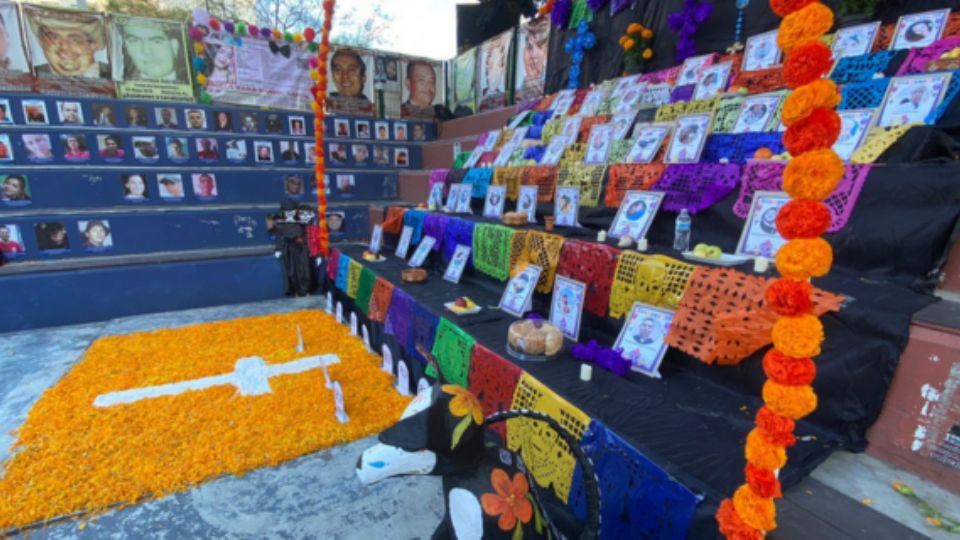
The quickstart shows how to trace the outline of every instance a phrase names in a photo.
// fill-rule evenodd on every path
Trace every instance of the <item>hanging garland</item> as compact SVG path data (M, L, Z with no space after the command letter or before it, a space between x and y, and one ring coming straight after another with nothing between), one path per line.
M714 7L712 3L698 0L684 0L684 9L668 16L668 28L680 36L677 45L676 61L680 63L696 54L694 37L699 27L712 15Z
M816 375L816 366L811 358L819 355L824 336L821 321L812 312L810 279L828 274L833 259L832 248L821 236L831 225L829 210L821 201L834 191L844 174L843 163L832 148L838 136L839 118L835 110L841 99L835 83L823 78L832 66L831 50L818 39L833 27L834 13L817 0L770 0L772 10L783 18L777 42L787 55L783 74L792 91L784 103L785 142L793 156L784 173L784 189L793 199L781 209L776 219L777 229L787 242L776 255L776 266L782 277L772 282L765 294L766 303L779 317L772 331L773 347L762 361L768 379L761 394L766 404L756 414L756 427L747 437L745 452L747 463L745 471L746 481L731 498L723 501L716 515L720 532L729 539L758 540L776 527L774 499L783 497L777 473L787 463L786 449L797 443L794 435L795 421L812 413L817 408L817 397L811 385Z
M311 67L315 68L311 73L311 78L317 82L312 89L315 99L311 104L315 114L314 132L316 141L317 161L315 167L315 179L317 187L318 202L319 248L320 255L324 257L329 256L329 229L326 219L327 199L326 195L324 137L324 105L327 94L328 76L328 59L330 34L334 12L335 0L323 0L324 19L318 56L311 59Z

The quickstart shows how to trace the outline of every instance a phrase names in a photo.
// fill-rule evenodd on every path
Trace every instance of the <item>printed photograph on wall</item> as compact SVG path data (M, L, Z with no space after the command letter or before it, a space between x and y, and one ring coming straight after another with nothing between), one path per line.
M169 173L157 174L157 185L160 198L166 201L180 201L184 199L184 191L182 175Z
M2 98L0 101L0 125L9 125L14 124L13 118L13 114L9 100L10 99Z
M125 152L121 136L117 135L101 135L96 135L99 151L99 155L106 163L117 163L122 161L125 156Z
M500 108L507 104L508 78L508 71L513 35L513 28L481 44L479 50L479 111Z
M460 107L465 107L472 112L476 112L476 79L478 48L474 48L454 58L452 65L452 78L451 85L453 89L450 109L455 110Z
M82 125L84 122L84 118L82 108L80 103L75 101L58 101L57 104L58 114L60 122L65 125Z
M105 14L101 13L23 4L24 28L25 39L32 63L33 71L40 81L40 88L70 94L88 93L113 95L115 91L112 80L111 57L108 47L108 31Z
M546 68L549 44L550 22L548 17L542 17L520 26L518 30L515 78L515 100L519 102L533 99L543 96L546 74Z
M0 200L7 206L25 206L31 204L32 198L28 179L26 175L16 174L11 174L7 175L0 175Z
M184 24L174 21L115 14L111 14L111 42L113 54L113 76L119 97L172 101L193 101L193 91L190 79L188 43Z
M65 224L60 222L47 222L43 223L37 223L34 227L34 232L39 251L49 255L68 252L70 249L69 237Z
M86 251L91 252L103 252L111 250L114 246L111 227L108 220L80 220L78 223L78 229L83 240L83 246Z
M24 99L21 103L25 124L30 125L49 125L49 120L45 102L41 99Z
M8 162L14 160L14 156L13 147L9 135L4 133L0 133L0 162Z
M435 114L434 106L443 104L443 72L441 63L422 59L410 59L403 63L403 70L401 117L406 118L434 119Z
M255 162L259 164L268 164L274 162L273 149L272 143L269 141L254 141L254 148Z
M25 148L27 159L32 162L49 162L54 158L50 137L47 133L26 133L21 135L21 139Z
M213 112L214 124L214 129L217 131L232 131L233 127L232 122L232 116L230 112L225 110L222 110Z
M134 157L139 161L145 163L153 163L159 160L159 152L157 144L156 137L152 136L135 136L131 139L134 150Z
M216 176L212 173L196 173L191 175L193 191L196 198L203 201L216 199L218 195L218 190Z
M179 122L176 114L176 110L170 107L159 107L155 109L155 121L158 128L163 129L174 129L179 127Z
M166 137L166 141L167 155L170 160L176 162L182 162L189 159L189 151L187 146L188 142L187 138L181 137Z
M80 134L63 134L59 136L63 150L65 159L72 162L84 162L90 160L90 153L87 141L86 135Z
M0 254L7 258L16 258L25 255L25 250L22 236L19 225L0 223Z
M371 116L375 113L374 101L370 98L374 96L373 78L374 64L373 56L366 51L347 47L333 48L328 59L328 68L329 72L327 106L329 110L344 114L353 114Z
M0 89L10 91L20 91L27 92L31 91L31 84L30 67L21 37L21 22L16 2L0 2Z
M123 197L126 202L146 202L149 198L149 190L145 175L137 173L133 174L127 174L121 175L121 184L123 192Z

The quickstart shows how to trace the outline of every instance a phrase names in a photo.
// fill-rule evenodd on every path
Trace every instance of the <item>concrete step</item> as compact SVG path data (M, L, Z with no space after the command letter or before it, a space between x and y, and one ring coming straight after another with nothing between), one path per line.
M400 174L398 182L398 196L400 201L413 204L426 203L429 195L429 180L431 171L427 170L421 170L417 171L405 171Z
M507 123L516 110L515 105L501 109L487 111L470 116L456 119L441 123L439 127L438 140L446 140L469 136L475 136L486 131L503 128Z

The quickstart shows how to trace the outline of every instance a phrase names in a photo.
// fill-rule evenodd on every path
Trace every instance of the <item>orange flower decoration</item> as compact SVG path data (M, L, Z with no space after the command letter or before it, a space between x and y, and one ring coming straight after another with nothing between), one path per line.
M763 536L761 532L751 527L740 518L730 499L726 499L721 504L716 516L719 526L720 533L730 540L762 540Z
M496 493L486 493L481 496L481 505L486 514L492 516L499 516L498 525L501 530L509 531L518 526L518 521L523 524L528 523L533 516L533 506L528 498L529 486L525 476L521 473L516 473L512 480L504 470L496 468L491 471L491 483Z
M782 114L782 120L785 126L789 126L809 116L815 109L822 108L834 109L839 104L842 98L835 82L829 79L819 79L811 83L798 88L788 96L784 103Z
M776 349L785 354L797 358L815 357L820 354L820 346L824 338L822 322L814 315L807 314L795 317L780 317L774 325L772 332L772 340Z
M805 417L816 409L818 400L811 386L785 386L772 381L768 381L764 384L762 395L767 407L777 414L788 418L797 419Z
M846 173L842 160L830 149L812 151L796 157L790 161L784 171L783 178L783 189L795 199L805 199L822 200L829 196L835 190Z
M813 277L821 277L827 274L833 262L832 246L821 238L813 239L793 239L779 249L775 259L776 267L783 277L800 281Z
M745 455L747 462L762 469L774 470L782 468L786 463L786 449L780 446L774 445L764 438L759 430L755 428L748 435L745 447Z
M820 3L812 3L784 17L780 27L777 39L778 44L782 50L788 53L797 46L810 41L815 40L827 33L834 24L834 14L830 8Z
M756 529L764 531L768 531L776 528L777 526L775 519L775 505L773 499L763 498L759 496L747 485L743 485L735 493L733 499L734 506L738 513L745 523Z
M459 417L472 416L474 422L480 426L483 422L484 416L481 404L474 394L465 388L456 385L446 384L441 387L442 391L446 393L454 396L449 403L449 409L452 415Z

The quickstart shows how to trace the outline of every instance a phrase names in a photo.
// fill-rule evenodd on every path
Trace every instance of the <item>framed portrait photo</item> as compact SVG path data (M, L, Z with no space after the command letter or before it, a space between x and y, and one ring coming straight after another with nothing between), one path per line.
M64 153L64 157L67 161L74 162L84 162L89 161L91 156L86 136L83 134L72 133L68 134L61 134L60 138ZM156 161L156 151L153 157L147 161Z
M471 247L466 245L458 244L452 257L443 276L444 280L454 283L459 283L465 269L470 256Z
M536 211L539 188L536 186L521 186L519 190L519 194L517 202L517 212L523 212L527 214L527 223L536 223Z
M613 131L613 126L609 124L598 124L591 127L591 132L588 141L588 145L584 160L584 164L605 164L608 158L613 139L612 135Z
M83 246L85 251L96 253L110 251L114 246L111 227L108 220L101 220L82 220L78 221L78 229L83 240Z
M306 126L305 117L301 116L294 116L292 115L288 117L288 127L290 135L306 135ZM369 133L369 125L368 127L368 135Z
M136 160L145 163L153 163L159 160L159 151L156 137L152 136L132 136L132 143L134 150L134 156Z
M180 174L162 173L157 175L157 186L159 195L162 200L176 202L184 200L184 190L182 177Z
M579 136L579 132L582 121L582 118L578 117L564 119L564 124L558 137L563 137L567 142L567 144L572 144L577 142Z
M483 146L478 145L473 148L469 157L465 163L463 167L468 169L474 167L481 158L485 152Z
M950 9L942 9L900 16L889 49L895 50L925 47L940 39L950 15Z
M753 196L749 214L740 238L735 254L756 258L775 259L777 252L787 242L779 233L776 227L776 217L782 207L790 201L789 194L782 192L758 191Z
M404 147L399 147L394 149L394 166L399 167L409 167L409 152L408 148Z
M845 163L850 161L854 153L863 143L870 128L873 124L876 116L876 108L857 110L847 110L838 112L841 122L841 128L839 137L834 145L833 149Z
M428 208L433 209L441 208L443 205L443 191L444 185L441 181L432 185L429 193L427 202Z
M501 185L497 186L490 186L487 191L484 204L483 217L494 219L501 219L504 211L506 196L506 186ZM442 188L441 183L436 185Z
M556 276L552 295L549 322L560 330L564 336L574 341L578 341L583 307L586 291L586 284L563 276Z
M341 138L350 138L350 127L349 120L345 119L334 119L334 137Z
M183 162L189 159L190 153L189 155L188 139L184 137L166 137L165 139L168 159L175 162Z
M45 133L23 133L20 137L26 151L26 157L30 162L40 163L52 161L54 157L53 149L49 135Z
M413 228L410 226L404 226L401 233L395 253L397 257L405 260L412 240Z
M375 225L372 232L370 241L369 245L369 249L372 253L379 254L382 248L383 230L382 225Z
M500 309L517 317L523 317L524 313L529 309L531 303L532 295L541 274L542 268L536 265L527 265L524 269L508 281L507 285L503 292L499 305Z
M45 101L40 99L24 99L21 103L22 110L26 125L49 125L49 118Z
M371 126L369 121L365 120L354 120L354 127L357 138L368 139L372 138L371 133Z
M589 91L576 114L577 117L588 117L595 116L607 94L602 87L598 86Z
M733 134L746 133L762 132L770 122L777 110L782 99L780 95L754 95L746 98L743 103L732 132Z
M58 101L57 104L58 113L61 124L68 125L80 125L84 124L84 119L82 107L80 103L75 101Z
M457 208L458 204L459 196L461 189L465 184L454 184L449 187L446 204L444 206L445 209L450 212L455 212Z
M725 62L704 68L695 88L693 99L698 100L708 99L725 91L732 68L732 62Z
M60 254L65 253L70 251L70 247L69 238L66 225L61 222L45 222L34 225L34 231L38 247L41 252L48 255Z
M627 161L631 163L650 163L658 153L667 135L670 131L670 126L656 125L654 126L646 126L638 128L633 144L628 154Z
M231 162L241 162L247 159L247 147L245 139L228 139L224 145L227 160Z
M666 163L694 163L699 161L707 136L710 132L713 117L712 113L699 113L690 115L681 116L676 120L674 135L670 143L665 160Z
M408 140L408 127L407 123L403 122L396 122L394 125L394 139L397 141L404 141Z
M473 186L469 184L459 184L459 191L457 192L456 205L454 209L456 213L472 214L471 205Z
M494 151L501 134L501 130L489 130L486 134L481 134L482 142L478 138L478 147L484 152Z
M576 186L556 187L554 215L555 217L555 225L562 226L574 227L578 225L578 215L580 200L580 188Z
M198 200L205 201L215 200L218 196L218 188L215 174L211 173L197 173L191 175L193 191L195 196Z
M187 128L192 130L207 129L207 120L205 111L201 109L186 109L184 112Z
M421 267L430 253L436 241L436 239L430 236L424 235L408 263L410 267L417 268Z
M841 58L865 55L871 51L879 31L881 24L879 20L874 22L839 29L835 35L832 47L833 57L838 60Z
M613 349L621 353L624 358L631 362L631 370L655 378L660 378L659 368L667 349L665 339L669 332L674 313L670 311L638 302L635 302L628 316L614 345Z
M702 74L706 67L712 64L714 56L710 54L687 58L683 63L676 82L676 86L684 86L697 84L702 78Z
M752 36L747 39L746 46L744 53L742 67L742 71L753 71L769 68L778 64L781 56L781 51L777 43L778 30L768 32Z
M25 256L26 252L20 226L13 224L0 223L0 255L6 258L17 258Z
M613 92L612 97L613 102L612 111L616 114L621 114L637 110L642 102L648 85L644 82L634 79L622 89L621 93Z
M521 146L511 141L502 146L497 157L494 161L494 166L499 167L507 166L510 162L513 155Z
M645 237L662 202L665 194L661 192L645 191L628 191L625 195L615 218L610 228L609 236L613 238L621 238L626 237L636 241Z
M14 124L13 115L9 99L5 98L0 98L0 125L9 125Z
M609 123L612 127L612 139L618 141L626 139L631 130L636 114L635 112L626 112L628 113L618 114L613 116Z
M576 91L571 89L565 89L558 92L552 104L552 117L561 117L566 115L574 103L576 96Z
M258 164L270 164L274 162L273 146L271 141L265 141L259 140L254 142L255 162Z
M14 160L14 155L13 146L9 134L4 133L0 133L0 162L10 162Z
M547 165L557 165L562 157L568 145L568 141L563 137L558 135L553 138L550 142L540 161L540 164Z
M12 174L0 175L0 199L4 206L29 206L32 202L32 195L27 175L18 174Z
M923 74L893 78L888 86L878 118L877 123L878 127L890 127L914 123L925 124L929 115L941 102L947 90L951 75L948 71L941 73Z

